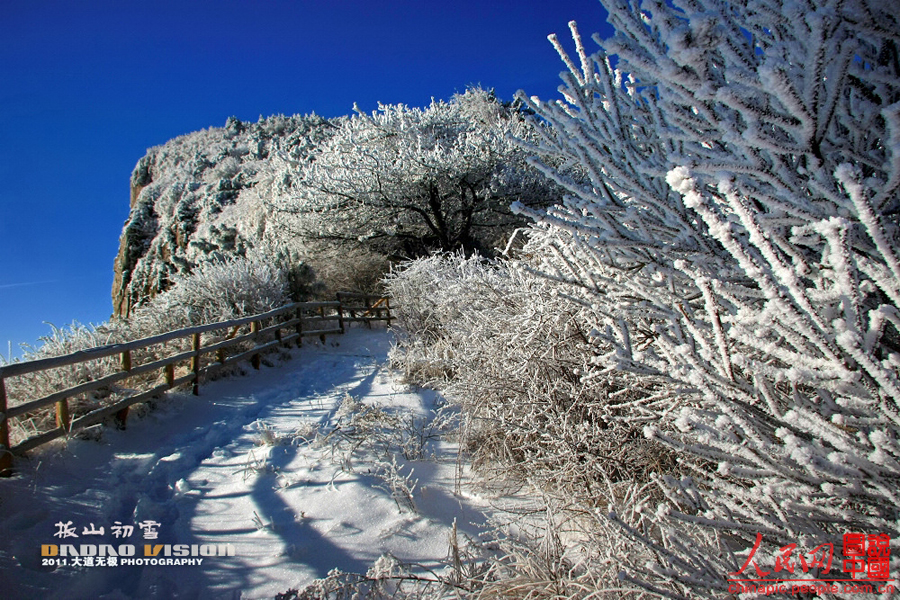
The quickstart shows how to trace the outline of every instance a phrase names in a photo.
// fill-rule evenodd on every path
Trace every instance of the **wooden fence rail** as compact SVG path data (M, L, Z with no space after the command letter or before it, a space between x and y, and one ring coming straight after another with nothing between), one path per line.
M13 457L55 439L115 416L123 427L129 406L159 397L168 390L187 383L191 384L193 394L198 395L200 380L240 361L249 360L254 368L259 369L262 354L279 346L286 346L294 342L300 345L303 337L318 336L324 341L326 335L344 333L349 322L385 321L390 325L392 318L388 299L375 295L340 292L335 301L292 303L268 312L217 323L185 328L134 341L83 350L61 356L8 364L0 367L0 475L11 473ZM10 378L83 363L119 355L119 371L13 406L8 406L6 381ZM164 382L120 400L111 405L97 408L72 420L68 400L107 387L115 383L158 371L163 370ZM10 419L24 416L54 404L56 405L56 427L10 446ZM165 343L190 338L191 349L140 365L134 364L134 351ZM202 335L232 329L224 340L203 346ZM250 342L254 346L228 357L227 349ZM186 374L176 377L175 366L179 363L190 363ZM214 353L215 360L203 366L203 356ZM250 325L249 333L237 335L246 325Z

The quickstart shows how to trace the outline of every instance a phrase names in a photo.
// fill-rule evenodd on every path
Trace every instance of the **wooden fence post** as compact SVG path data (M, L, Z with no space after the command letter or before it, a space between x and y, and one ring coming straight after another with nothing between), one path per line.
M12 455L10 451L9 428L9 420L6 415L7 409L7 398L4 379L0 376L0 413L2 413L2 421L0 421L0 476L10 476L12 473Z
M126 428L128 412L129 412L129 407L125 407L115 414L116 425L118 429L124 429ZM132 370L132 359L130 350L126 350L121 354L122 369L127 372Z
M302 307L298 307L296 313L298 321L296 327L296 331L298 335L297 342L297 347L302 347L302 327L303 311Z
M390 328L392 319L391 315L390 300L386 295L385 297L385 303L387 319L387 324Z
M357 312L355 308L353 300L349 300L351 301L348 301L349 307L348 307L350 314L350 316L351 320L355 320L357 316Z
M199 395L199 381L200 361L201 333L194 333L192 336L192 350L194 354L191 359L191 370L194 376L192 383L192 391L193 395Z
M174 364L170 363L164 367L166 384L170 388L174 386L174 381L175 377L174 370Z
M57 426L62 428L67 434L70 430L70 426L71 422L68 407L68 398L63 398L56 403L56 422Z
M261 326L260 321L253 321L251 324L251 334L255 334L252 340L255 345L259 345L258 342L258 336ZM260 368L260 355L257 353L252 355L251 359L251 363L254 369L259 370Z
M341 295L339 291L336 295L336 298L339 304L337 308L339 325L341 330L342 334L346 333L343 311L343 306L341 302Z

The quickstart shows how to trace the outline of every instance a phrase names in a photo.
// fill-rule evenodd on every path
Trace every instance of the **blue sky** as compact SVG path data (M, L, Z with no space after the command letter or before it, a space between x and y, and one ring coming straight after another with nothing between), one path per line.
M129 176L146 149L182 134L212 126L223 126L229 116L256 121L260 115L310 113L331 117L350 113L354 102L369 112L380 102L425 106L432 97L447 98L471 84L493 87L501 98L510 99L518 88L545 98L556 97L562 64L545 37L553 31L568 41L567 22L575 18L583 35L598 31L609 36L605 12L596 0L380 1L150 1L146 2L5 0L0 15L0 354L6 357L8 344L33 343L51 331L44 321L63 326L72 322L97 323L110 318L112 267L122 226L128 215Z

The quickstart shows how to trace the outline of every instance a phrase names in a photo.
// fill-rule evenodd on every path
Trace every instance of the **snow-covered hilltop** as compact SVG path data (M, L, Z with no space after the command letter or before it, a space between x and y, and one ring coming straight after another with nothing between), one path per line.
M173 275L183 273L212 256L240 254L244 249L255 246L265 239L267 222L262 202L276 174L271 156L278 154L299 162L333 129L332 123L316 115L287 117L278 115L250 123L231 117L224 127L211 128L179 137L149 150L137 164L131 178L131 212L122 232L119 252L114 264L115 276L112 293L115 313L126 317L139 299L166 289Z

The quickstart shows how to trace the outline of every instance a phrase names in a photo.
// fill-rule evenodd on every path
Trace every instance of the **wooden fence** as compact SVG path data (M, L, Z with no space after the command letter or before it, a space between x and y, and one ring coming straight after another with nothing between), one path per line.
M0 474L11 474L13 457L55 439L115 416L123 427L130 406L162 396L167 390L190 383L194 395L198 395L201 380L237 362L249 359L254 368L259 369L262 354L279 346L286 346L294 342L299 346L304 336L319 336L324 341L326 334L343 334L349 322L385 321L390 325L392 319L389 300L375 295L340 292L336 301L293 303L264 313L206 325L190 327L134 341L82 350L66 355L0 366ZM121 368L115 372L27 402L7 406L6 381L10 378L48 370L71 366L118 355ZM70 414L69 400L123 381L160 370L164 376L164 382L87 413L73 420ZM10 446L10 419L25 416L55 403L56 427ZM135 351L164 343L190 339L190 349L140 365L134 363L133 358ZM203 336L212 337L223 330L225 339L203 346ZM253 344L250 348L229 356L227 350L243 344ZM186 374L176 377L176 366L180 363L189 367ZM249 332L238 335L249 326ZM214 353L213 359L204 357Z

